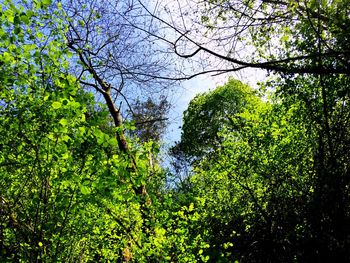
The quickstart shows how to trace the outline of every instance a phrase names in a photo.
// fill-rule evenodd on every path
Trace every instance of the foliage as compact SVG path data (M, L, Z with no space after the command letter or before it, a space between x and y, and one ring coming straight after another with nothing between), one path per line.
M76 79L67 73L67 55L63 37L64 28L58 19L50 23L48 14L49 1L36 2L37 8L31 11L23 6L8 1L2 5L1 22L3 32L1 46L1 93L0 136L1 144L0 167L1 171L0 192L0 230L1 262L70 262L129 261L142 262L154 260L192 262L197 260L196 250L205 245L200 235L192 239L186 224L196 220L196 216L184 215L185 207L171 206L171 198L166 194L160 196L161 186L158 181L165 177L160 167L149 165L149 156L156 153L157 146L151 142L141 145L128 141L130 153L118 148L118 137L124 127L113 127L109 112L104 105L97 107L94 97L80 88ZM136 191L140 185L148 185L149 197L145 203ZM53 9L50 5L50 15Z
M172 150L178 159L174 177L178 176L182 165L188 165L183 184L175 186L168 184L169 172L157 161L160 146L157 142L165 123L152 123L155 116L162 120L169 105L163 97L159 105L151 100L137 103L133 117L137 130L121 119L121 112L111 95L115 82L99 71L87 54L94 51L81 49L82 39L73 43L66 40L68 29L61 18L65 16L60 3L54 5L50 0L14 2L7 0L0 5L0 202L0 262L282 262L346 262L350 260L349 174L350 128L349 74L340 74L347 66L347 30L340 31L348 19L344 12L347 6L345 1L292 3L281 1L262 1L258 11L274 21L251 29L251 43L263 55L268 41L272 43L267 30L270 25L282 38L279 44L287 48L279 51L274 46L267 59L309 54L308 59L279 61L278 66L289 70L314 70L315 75L282 74L261 85L260 94L238 81L231 79L223 86L194 98L185 112L182 139ZM244 2L246 13L239 13L244 21L254 20L257 1ZM221 10L220 20L236 12L221 2L210 1ZM81 68L86 75L84 80L71 76L72 68ZM92 86L103 98L105 105L85 89ZM67 48L79 56L81 65L75 67L76 60ZM290 26L296 33L285 32L288 21L294 21ZM333 21L326 18L330 15L340 15ZM152 125L139 125L151 119ZM262 65L277 66L271 62Z
M219 133L215 125L208 125L201 129L201 135L209 134L205 129L211 129L216 136L216 144L215 151L205 151L197 162L192 163L192 172L178 195L198 198L205 204L198 223L199 227L211 245L205 252L216 262L232 262L236 260L247 262L273 261L282 262L296 262L330 260L345 261L350 258L347 250L349 233L348 228L348 191L347 168L349 147L348 104L349 97L347 91L349 78L346 76L313 77L309 76L275 80L264 84L262 90L273 87L276 91L268 100L263 101L257 97L231 115L223 111L216 115L216 119L222 119ZM206 94L200 104L197 96L191 103L189 109L194 105L206 105L205 98L210 102L215 90ZM214 112L220 107L218 103L213 103L205 112ZM184 120L198 120L189 116L189 110L184 114ZM193 139L186 141L188 149L193 149L192 141L198 143ZM198 144L205 149L207 145ZM197 111L191 111L196 117Z
M228 113L222 112L224 118L231 121L222 122L221 131L216 135L219 139L220 147L216 148L215 154L206 154L194 167L193 174L190 179L192 195L197 196L205 203L205 209L201 214L200 224L207 232L212 249L207 250L208 255L216 261L231 262L237 259L244 260L251 262L263 256L266 260L276 260L285 261L296 250L289 245L299 238L298 234L290 235L293 231L301 231L300 226L304 227L300 218L305 211L303 201L310 199L313 175L312 166L312 133L306 133L308 127L298 118L296 113L299 105L294 105L288 109L278 102L272 104L262 101L251 93L250 104L242 105L239 111ZM219 104L212 104L213 108ZM211 98L209 93L206 98Z
M348 123L349 107L348 103L349 99L348 89L349 85L349 77L344 75L340 76L330 76L324 77L313 77L303 78L297 77L284 80L279 83L277 90L284 98L285 104L288 105L294 100L298 100L303 106L303 111L299 111L301 116L308 120L310 126L316 130L314 142L314 171L315 175L313 200L309 205L309 213L307 216L310 223L310 230L305 235L307 242L306 246L317 252L318 255L309 251L304 253L310 258L320 260L326 258L341 261L348 260L349 255L344 248L348 245L349 230L347 226L349 221L348 212L348 194L347 190L349 183L347 179L348 175L347 165L348 161L348 153L350 149L349 139L349 127Z
M221 140L218 134L223 131L224 126L233 121L231 117L242 112L244 109L255 110L259 103L258 99L251 88L237 80L230 79L227 84L210 92L197 95L190 103L188 108L184 114L181 141L175 148L174 151L182 151L187 157L199 159L205 155L214 152L220 147Z
M195 170L195 174L191 180L197 185L199 193L205 196L209 210L207 222L213 222L213 231L216 235L213 241L222 253L220 257L253 261L262 256L268 260L287 261L286 253L293 249L291 245L299 236L289 235L300 226L300 215L304 212L303 202L309 199L309 193L312 189L310 183L312 176L312 160L308 159L310 155L310 140L304 135L305 127L301 125L291 125L291 119L295 118L294 114L295 107L286 112L281 106L269 106L256 115L246 112L241 114L233 120L240 124L242 128L223 132L223 146L216 158L203 161Z
M202 1L192 0L178 3L177 7L167 2L154 12L151 7L147 9L150 19L161 22L168 34L154 33L145 26L143 29L158 40L171 47L173 52L179 57L179 61L186 61L184 70L176 72L176 76L162 74L162 78L181 79L189 79L202 74L221 74L240 71L249 68L262 69L270 73L285 74L343 74L348 75L349 69L350 54L348 44L350 34L348 26L350 5L348 0L313 0L305 1L283 0L218 0ZM186 67L194 64L194 67Z
M206 32L208 41L213 45L204 45L205 41L200 41L196 35L186 31L186 39L198 44L199 49L227 62L234 63L237 67L226 66L220 71L236 71L244 67L259 68L286 74L306 73L317 74L347 74L349 70L349 49L347 44L350 34L349 29L345 25L349 23L349 0L319 1L320 0L301 1L286 0L278 1L266 1L256 0L252 1L236 0L220 1L214 0L195 7L202 14L200 26L192 29ZM206 29L201 28L205 25Z

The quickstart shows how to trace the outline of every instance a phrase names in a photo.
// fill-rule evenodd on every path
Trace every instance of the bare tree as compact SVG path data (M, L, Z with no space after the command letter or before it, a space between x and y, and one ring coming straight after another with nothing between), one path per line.
M76 53L82 67L76 68L76 74L79 78L82 84L93 87L98 83L96 76L102 79L107 84L111 85L111 89L119 98L130 99L136 95L141 95L145 93L153 93L161 90L164 86L169 84L158 80L156 75L163 74L167 74L171 61L168 55L155 48L157 39L151 36L160 30L149 21L149 20L140 4L131 0L110 1L98 0L89 1L83 0L68 0L64 6L64 9L68 16L69 29L67 33L68 46ZM138 30L136 26L141 24L148 28L148 33ZM134 22L133 26L130 25L129 20ZM94 72L93 74L89 68L93 68ZM133 96L129 96L131 92Z
M67 45L74 55L71 69L83 87L94 90L96 94L100 96L100 100L106 103L115 127L123 127L123 113L132 112L133 101L138 99L147 100L152 95L163 92L164 88L173 85L168 81L156 77L161 74L168 74L171 64L171 59L167 53L162 53L160 48L155 48L158 40L153 37L159 30L146 15L144 7L132 0L109 1L99 0L68 0L63 2L62 6L66 14L66 19L68 26L68 30L66 34ZM116 134L119 150L131 158L131 168L133 172L137 172L137 163L130 150L125 134L120 128ZM143 197L143 202L150 202L145 184L135 188L135 193ZM141 25L147 28L147 33L137 28ZM128 21L133 21L133 25Z
M109 1L99 0L68 0L63 2L63 8L67 15L68 31L66 35L68 47L74 52L76 62L72 68L81 84L88 89L92 89L102 96L111 114L115 126L121 126L123 122L122 113L132 112L133 100L145 101L149 98L160 93L164 96L167 95L165 89L170 87L174 82L157 77L169 74L172 68L171 57L159 47L159 39L153 36L161 34L158 24L154 24L141 4L132 0ZM118 134L118 140L120 150L127 151L127 145L124 135ZM141 26L147 28L147 32L144 30L140 30Z

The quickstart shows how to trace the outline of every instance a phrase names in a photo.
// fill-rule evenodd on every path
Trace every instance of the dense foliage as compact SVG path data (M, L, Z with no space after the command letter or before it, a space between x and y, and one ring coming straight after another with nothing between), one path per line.
M0 212L0 262L326 262L350 262L350 169L350 119L349 74L322 72L318 74L284 74L275 76L255 90L232 78L223 86L196 96L185 111L181 141L172 148L175 168L161 167L159 145L169 105L164 96L158 103L149 98L146 102L136 101L130 111L135 127L122 120L120 110L111 96L112 83L104 80L104 76L82 48L67 42L67 27L63 21L66 17L61 5L42 0L30 3L5 1L0 5ZM333 64L331 57L309 57L304 61L289 61L278 65L288 69L344 69L348 67L346 53L348 33L340 30L348 19L340 8L346 6L346 1L336 1L328 9L325 0L318 6L312 0L308 6L287 4L287 13L276 13L288 22L290 11L310 13L293 26L299 30L289 38L290 32L282 34L281 44L293 49L291 54L320 51L328 45L337 52L341 49L345 50ZM263 24L258 32L251 30L253 44L257 46L264 40L267 25ZM262 11L271 12L270 7L284 6L284 1L265 1ZM296 39L298 35L309 41L319 41L316 51ZM170 184L168 179L182 176L185 168L187 173L181 184ZM219 5L222 20L233 11ZM80 67L86 75L80 80L73 69ZM333 22L324 18L339 11L339 18ZM256 6L246 3L248 15ZM327 41L320 39L321 28L328 27L322 35ZM317 22L319 31L310 28ZM95 88L95 94L85 87Z
M65 29L58 20L54 22L52 10L47 9L49 2L37 2L33 11L9 2L2 6L1 21L2 28L1 57L1 99L0 130L1 150L0 167L1 171L0 198L0 245L2 262L65 262L132 261L140 262L155 261L193 261L202 256L197 252L206 245L199 235L192 237L190 233L193 224L187 227L188 222L196 221L197 214L186 215L186 208L172 203L169 194L162 191L164 172L155 164L150 165L150 156L156 156L158 146L151 142L145 144L129 140L129 152L122 151L118 146L118 139L123 132L122 127L114 127L107 108L102 105L97 105L92 94L82 91L76 79L67 72L69 54L64 46L63 33ZM138 189L146 184L148 193L139 194ZM62 12L58 6L54 14Z
M214 262L230 262L237 260L244 262L321 262L334 260L341 261L349 261L349 205L348 180L349 126L348 122L349 106L349 94L342 91L349 88L349 78L344 76L323 78L315 77L289 79L284 81L280 79L267 84L275 87L276 92L268 98L260 98L250 91L250 100L243 96L236 96L232 102L233 108L225 107L226 111L220 111L220 103L225 103L224 97L216 103L212 103L218 92L229 96L233 91L241 92L242 83L230 80L226 85L208 93L202 94L193 99L184 117L184 123L181 141L175 149L190 157L202 157L192 163L192 173L182 187L185 195L198 198L205 208L200 212L202 216L198 223L212 246L206 251ZM205 136L212 137L209 141L216 144L200 144L196 137L203 141ZM221 120L219 129L215 124L217 119ZM210 119L215 114L215 121ZM193 121L194 126L187 125ZM205 127L199 129L192 127ZM201 147L199 152L198 143Z
M214 152L220 147L221 141L220 137L218 135L226 125L233 122L232 116L240 114L243 109L254 111L259 104L251 88L232 78L225 86L217 88L207 94L199 94L191 101L188 108L184 114L184 121L182 129L183 131L181 143L175 146L174 150L181 151L190 158L199 159L204 156Z

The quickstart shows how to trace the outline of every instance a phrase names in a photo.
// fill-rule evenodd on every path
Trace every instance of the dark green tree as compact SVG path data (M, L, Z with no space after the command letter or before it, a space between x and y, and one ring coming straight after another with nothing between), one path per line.
M298 109L302 104L295 103L288 108L278 100L268 102L264 102L256 95L250 93L249 101L239 109L230 114L222 112L220 130L216 134L218 145L213 152L203 153L202 158L192 165L192 173L188 179L189 183L185 192L189 200L194 197L196 204L205 203L205 209L201 211L201 218L198 223L200 230L204 232L210 241L211 248L205 251L213 261L232 262L236 260L247 262L267 262L271 261L288 262L299 256L301 247L300 243L303 238L303 232L307 228L303 221L306 215L308 204L314 190L313 181L313 149L314 132L298 115ZM192 102L192 106L198 101L196 97ZM212 104L213 112L218 103ZM216 93L207 93L207 98L211 99L210 95ZM232 79L226 87L231 88ZM204 98L202 105L206 103Z
M269 100L263 101L257 97L239 111L227 116L222 112L219 132L215 132L216 144L215 150L203 152L201 158L192 163L192 172L187 179L187 183L178 191L179 196L185 195L181 202L188 200L197 200L196 204L205 203L205 209L200 212L202 216L198 223L200 229L210 241L211 249L206 250L211 259L231 262L235 260L246 262L304 262L329 260L345 261L349 259L348 247L349 233L348 191L347 168L349 147L348 104L349 97L347 89L349 80L347 76L299 77L285 79L280 79L265 84L265 87L274 87L276 91ZM198 97L191 102L190 107L196 105L205 105L205 99L211 100L212 91L199 103ZM202 130L197 131L200 135L207 134L211 126L202 126ZM205 112L215 112L218 103L214 103ZM185 120L202 121L191 117L188 110L185 115ZM187 140L189 149L193 149L191 142L198 143L194 140ZM197 143L205 149L206 144Z

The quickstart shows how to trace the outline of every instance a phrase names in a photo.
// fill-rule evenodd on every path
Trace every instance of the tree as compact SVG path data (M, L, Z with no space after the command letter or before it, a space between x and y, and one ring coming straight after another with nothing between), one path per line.
M54 262L58 261L73 262L91 260L96 257L113 258L120 258L125 240L111 248L115 238L105 239L105 243L98 242L100 228L106 235L106 225L111 233L125 236L127 221L110 220L105 209L113 204L112 209L117 209L116 199L108 197L120 183L111 176L128 167L130 162L117 152L113 157L119 160L119 169L113 169L103 163L112 162L111 147L117 146L117 141L111 135L101 131L99 126L106 123L106 114L94 114L93 97L79 90L76 79L67 73L68 62L62 32L64 28L59 19L60 13L59 9L49 15L51 21L47 21L48 13L48 2L36 2L29 10L23 5L9 1L2 6L4 14L1 18L3 37L1 63L2 80L1 105L1 207L1 259L6 261ZM87 121L85 117L87 111L94 116ZM130 187L120 190L125 194L130 193ZM111 255L109 249L113 249L115 254ZM129 210L137 213L137 209Z
M205 209L201 211L201 217L198 223L200 230L204 233L212 246L204 252L214 261L232 262L236 260L244 262L273 261L288 262L294 259L303 260L302 246L308 226L304 221L309 203L312 198L313 184L313 144L315 137L315 130L310 128L298 115L298 108L302 105L296 102L288 107L282 104L279 100L264 102L250 91L250 100L238 110L236 108L231 114L223 112L215 118L222 117L220 130L216 135L218 144L214 152L202 152L202 158L193 164L191 177L189 177L190 185L187 195L196 197L197 202L205 202ZM243 87L246 92L249 88L236 81L230 80L224 88L238 90ZM208 98L210 102L216 90L201 97L203 106ZM213 103L206 111L215 111L218 104ZM199 101L197 96L191 103L190 108ZM192 119L187 110L185 117ZM204 125L207 130L211 128ZM225 90L221 86L219 90ZM192 111L194 115L198 112Z
M166 42L180 58L199 62L203 68L183 74L182 78L187 79L202 74L210 73L219 74L237 71L247 68L257 68L284 74L349 74L349 50L347 44L349 37L349 31L346 26L349 22L349 5L348 1L262 1L233 1L206 1L198 3L197 1L187 2L188 6L178 2L178 10L173 6L163 8L168 12L169 20L160 8L158 13L148 10L148 14L165 25L172 33L168 39L158 35L159 39Z
M225 104L225 97L211 104L216 90L194 98L184 116L184 123L193 125L184 125L188 132L183 131L183 137L189 150L198 149L189 153L199 157L192 165L192 170L184 187L179 189L179 195L193 197L206 205L199 223L199 232L206 233L206 238L210 240L211 248L205 251L214 261L225 260L231 262L235 260L254 262L261 260L282 262L297 261L319 261L328 260L347 261L350 256L347 249L349 236L348 221L348 172L347 168L349 147L348 102L348 77L340 75L324 77L298 77L286 79L279 79L263 84L262 89L273 87L276 92L266 103L252 94L249 102L242 106L239 111L234 110L232 115L220 110L220 103ZM216 143L208 146L203 138L204 145L192 138L209 135L213 136ZM215 125L199 125L207 121ZM191 132L195 133L190 141ZM226 89L233 88L225 84ZM214 139L207 139L210 144ZM226 90L220 87L219 91Z
M67 14L66 21L69 26L66 35L67 45L73 52L78 62L72 71L84 88L93 90L103 97L107 105L113 102L115 111L110 107L111 115L120 115L117 119L128 118L128 111L133 111L132 106L141 102L146 104L150 94L161 93L165 86L170 87L173 83L156 78L158 74L167 74L172 63L170 57L156 48L157 41L151 36L160 30L144 16L144 11L137 2L123 1L63 1L63 8ZM140 29L140 25L146 26L150 32L146 33ZM133 21L135 25L131 26L129 21ZM103 93L109 93L108 97Z
M295 101L299 101L303 106L299 114L309 119L310 125L315 130L314 167L315 178L314 185L314 192L307 216L310 226L308 242L305 246L312 247L309 251L311 260L322 260L326 258L342 261L348 260L350 256L344 248L347 246L350 233L347 226L349 221L347 205L348 203L348 195L346 189L349 183L347 179L348 173L346 166L348 162L347 158L350 147L348 138L349 134L348 116L349 112L348 104L349 96L347 89L349 81L349 76L340 75L340 76L314 77L289 79L280 82L277 89L287 105ZM313 254L311 250L315 251Z
M55 11L48 1L34 2L29 7L24 3L8 1L2 5L0 20L2 36L0 62L1 75L0 144L0 237L1 261L50 262L133 261L177 261L181 258L193 263L198 257L194 252L206 244L201 237L192 238L188 235L187 222L193 221L193 217L177 212L178 207L173 206L168 194L161 195L160 181L164 172L157 166L149 167L149 154L156 154L154 144L135 144L124 135L121 126L112 125L108 106L97 106L93 95L81 89L77 79L69 73L68 63L70 54L66 48L63 33L65 29L59 4ZM147 203L137 191L143 185L149 187L147 197L152 201ZM119 146L121 137L127 142L128 151Z
M78 62L72 70L82 86L88 90L92 88L98 95L102 97L109 110L115 126L119 128L116 135L120 149L131 156L133 169L137 171L137 164L129 150L128 142L123 131L123 117L126 117L128 112L134 112L132 106L140 103L136 99L141 97L142 105L147 105L148 94L162 91L165 85L168 89L172 85L168 79L166 83L163 79L156 77L160 74L167 74L172 67L171 58L167 53L162 52L154 44L159 41L154 37L160 29L145 16L145 12L137 2L121 1L64 1L62 7L68 16L64 18L69 26L66 35L67 47L75 54L75 58ZM151 201L147 196L147 190L143 184L136 190L147 202ZM140 26L147 26L147 34Z
M221 139L218 134L223 130L225 126L232 122L232 118L237 115L246 110L256 110L260 102L251 88L237 80L230 79L227 84L212 91L197 95L190 103L188 108L184 113L181 141L175 147L172 151L181 151L190 159L199 160L203 157L213 153L221 147Z
M346 68L346 33L338 30L348 18L344 16L345 1L334 2L328 7L322 2L288 4L284 14L280 12L285 2L265 1L255 10L256 3L243 3L246 9L241 21L260 18L276 22L275 31L285 22L291 22L291 28L302 37L299 42L294 34L282 41L291 50L268 54L268 58L307 52L311 56L297 63L295 59L262 64L283 73L262 85L263 99L247 86L232 79L224 86L196 97L185 114L182 141L173 149L180 157L179 164L193 160L183 185L169 187L167 173L157 162L150 162L160 147L149 137L160 138L151 128L163 129L164 125L139 126L135 133L142 139L134 140L132 128L121 119L124 112L114 95L124 97L123 77L144 76L133 80L147 82L148 77L160 79L172 78L134 71L119 72L120 82L114 76L115 70L131 66L119 56L114 54L113 62L124 61L115 68L108 61L108 51L129 50L133 28L145 33L138 23L144 16L135 17L129 4L122 14L111 1L105 8L98 2L88 2L88 7L73 5L70 19L66 19L60 4L55 5L46 0L32 2L6 1L0 6L0 81L0 239L1 261L50 262L89 262L93 261L134 262L231 262L237 260L250 262L263 261L294 262L349 261L349 185L350 115L348 74L337 74ZM144 116L163 115L168 107L166 100L160 96L160 103L150 100L130 104L137 125L145 121ZM108 38L107 15L102 18L92 8L119 14L120 19L110 24L117 27L121 21L126 21L127 27L120 27L121 40L115 33L110 41L119 38L121 47L112 46ZM258 45L268 35L252 30L250 40ZM345 51L331 63L328 45L338 53L342 45ZM178 36L170 35L178 45L190 36L177 31ZM333 23L324 17L337 12L342 16ZM97 30L100 18L105 35L99 38ZM95 89L95 95L102 95L105 105L90 92L90 88ZM239 13L228 10L221 17ZM293 74L299 70L315 74ZM126 19L132 12L134 21ZM272 90L269 98L265 89ZM244 15L256 10L257 14ZM81 70L75 77L75 69Z
M270 72L277 72L279 77L275 81L266 83L267 88L277 88L278 96L284 105L293 106L296 102L299 107L297 114L310 121L307 132L312 132L312 143L308 147L313 150L309 157L313 160L312 178L313 194L309 195L304 216L305 222L304 243L301 241L296 257L303 261L319 261L326 260L348 261L349 256L346 250L349 233L346 226L348 221L347 210L347 179L346 161L342 156L348 156L349 150L347 112L349 69L349 50L345 43L349 38L349 30L344 26L349 20L349 1L296 1L231 1L217 2L209 1L203 5L201 21L193 20L198 27L188 25L188 20L182 20L183 26L168 22L163 18L157 17L175 31L179 36L172 41L174 50L180 57L188 59L197 58L204 54L230 63L207 68L203 71L192 72L183 78L190 78L202 73L214 72L218 74L240 70L249 67L265 69ZM158 16L152 12L153 18ZM205 24L206 28L201 27Z
M170 108L170 104L164 96L160 98L159 102L153 100L149 97L146 102L136 101L132 107L131 118L135 125L136 130L133 132L141 141L146 142L151 140L156 142L160 141L163 134L167 125L167 119L166 117Z

